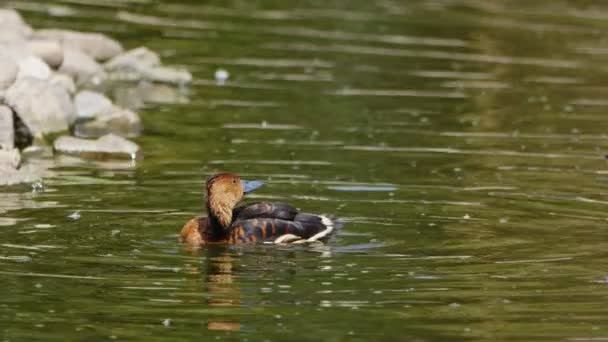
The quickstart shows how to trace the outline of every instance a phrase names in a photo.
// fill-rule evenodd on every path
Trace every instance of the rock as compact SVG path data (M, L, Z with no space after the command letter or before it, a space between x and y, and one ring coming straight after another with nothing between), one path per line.
M147 82L139 82L136 86L126 83L122 83L123 86L112 87L114 100L117 105L127 108L140 108L146 103L170 104L177 103L187 103L189 100L185 91L179 87L163 84Z
M0 56L6 57L11 59L14 63L18 63L19 61L24 59L33 55L31 51L29 50L25 41L13 42L4 42L0 41Z
M142 81L137 88L138 92L144 103L156 103L163 104L186 103L189 101L186 92L182 89L172 86L161 84L146 83Z
M35 78L26 77L17 80L7 91L5 95L5 102L12 107L21 120L29 130L32 135L36 137L49 133L68 130L69 124L75 120L75 112L68 92L63 88Z
M158 67L144 68L140 71L143 79L158 82L177 84L186 84L192 82L192 76L187 70L174 68L170 67L166 67L156 66Z
M26 43L27 47L31 53L39 57L48 65L52 68L56 69L60 67L63 62L64 54L63 50L60 44L54 41L44 40L31 40Z
M110 133L125 137L136 137L140 135L142 130L141 120L137 114L130 110L113 106L111 114L107 115L99 115L93 121L77 122L74 129L74 134L79 137L85 137L90 138L99 137Z
M0 163L0 186L4 186L17 184L22 183L33 183L39 181L43 172L43 171L33 165L28 164L18 169L3 167Z
M140 48L133 49L116 56L104 64L106 70L114 72L122 71L123 72L136 72L142 68L154 67L160 65L160 58L158 54L144 47L138 47Z
M18 32L8 29L10 30L6 30L0 31L0 43L5 44L13 44L24 43L26 38L25 36Z
M119 157L135 159L139 150L139 146L136 144L124 138L113 134L108 134L96 140L90 140L72 137L70 136L60 136L54 143L54 149L59 152L87 156Z
M179 84L189 83L192 79L191 74L185 70L161 66L158 54L144 47L140 47L126 52L113 58L104 65L105 69L110 72L112 77L116 79L127 80L145 80L168 83Z
M102 67L93 58L78 50L70 49L66 49L64 52L64 57L63 62L59 69L60 72L71 76L75 79L77 83L83 83L90 82L97 83L95 79L102 79L106 77Z
M76 49L85 53L89 56L97 60L102 61L107 60L122 53L123 49L120 43L113 39L105 35L98 33L90 33L56 29L43 29L35 32L34 37L39 39L54 40L62 44L65 49Z
M20 14L16 11L12 9L0 9L0 32L15 32L25 38L30 36L33 30L30 26L26 24Z
M12 110L8 107L4 105L0 105L0 149L14 149L14 131L13 114Z
M0 169L17 169L19 166L21 160L19 150L12 148L10 149L0 149Z
M149 83L147 82L138 82L137 84L122 82L111 88L112 94L116 105L124 108L135 109L142 108L146 103L143 101L141 93L138 88L140 84Z
M113 109L113 105L110 99L109 99L103 94L87 90L79 92L75 97L74 102L76 111L77 119L91 119L100 116L105 116L110 115Z
M0 90L4 90L10 87L16 80L19 69L18 65L10 58L8 56L0 55Z
M47 64L40 58L35 56L30 56L18 61L19 71L17 77L18 79L25 78L29 77L44 80L46 80L50 78L52 74L51 70Z
M63 88L70 94L74 94L76 90L76 86L73 80L70 76L64 74L58 73L54 73L49 80L50 84L59 86Z

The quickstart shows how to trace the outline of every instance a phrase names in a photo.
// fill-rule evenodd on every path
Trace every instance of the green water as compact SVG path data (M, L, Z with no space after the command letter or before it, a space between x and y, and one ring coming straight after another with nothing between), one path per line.
M94 162L64 157L41 161L55 166L41 191L22 186L0 189L0 334L2 341L73 340L391 341L514 340L583 341L608 339L608 275L607 152L608 7L600 1L252 1L61 0L0 2L18 8L34 27L60 27L109 33L130 48L145 45L161 53L166 64L186 65L197 79L191 87L154 96L139 110L146 129L139 142L145 157L134 165L122 162ZM251 199L287 201L307 211L335 214L347 223L324 248L254 246L188 250L176 242L177 233L186 220L202 211L202 180L215 170L227 170L269 183ZM212 76L219 67L230 71L229 82L218 87ZM117 89L114 96L130 99L130 94ZM79 220L67 217L78 210Z

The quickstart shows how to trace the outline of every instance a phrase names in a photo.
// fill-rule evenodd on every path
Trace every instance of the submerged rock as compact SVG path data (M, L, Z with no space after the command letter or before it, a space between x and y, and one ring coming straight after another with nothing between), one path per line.
M33 136L40 136L49 133L61 131L66 131L75 118L75 114L71 99L67 91L63 88L35 78L27 77L17 80L7 91L5 95L5 102L12 107Z
M13 114L12 110L8 107L0 104L0 149L14 149L14 131Z
M178 84L183 84L191 82L192 76L187 70L171 67L161 66L160 57L154 52L144 47L140 47L126 52L113 58L104 65L105 69L109 72L114 79L127 80L146 80L156 82L160 82Z
M76 154L84 156L117 157L135 159L139 151L139 146L136 144L122 137L112 134L108 134L96 140L90 140L66 136L59 137L54 143L54 149L59 152L71 154Z
M97 116L94 120L81 122L77 122L74 128L74 134L79 137L86 137L88 138L99 137L110 133L125 137L136 137L140 135L142 130L141 120L137 114L130 110L121 108L113 105L109 114L101 115Z
M114 100L116 104L126 108L140 108L146 103L170 104L177 103L185 103L189 102L187 91L180 87L175 87L170 85L157 83L145 82L139 82L135 87L131 86L120 86L112 88Z
M138 115L130 110L121 108L112 104L111 100L104 95L93 91L86 90L78 93L75 98L75 105L78 119L74 128L74 134L79 137L92 138L96 138L111 133L125 137L137 137L141 132L142 128L141 121Z
M44 171L33 165L28 164L23 166L18 169L10 168L3 168L0 163L0 186L4 186L17 184L24 183L33 183L39 181Z
M66 49L64 52L64 58L59 70L60 72L71 76L79 83L84 83L92 81L97 84L96 78L100 81L104 79L106 75L101 65L94 60L93 58L78 50L72 49Z
M77 117L79 119L91 119L97 117L97 116L108 115L113 111L113 103L105 95L93 91L85 90L80 92L75 96L74 101Z
M133 49L116 56L104 64L106 70L114 72L122 71L125 72L136 72L141 68L147 68L160 65L160 58L158 54L144 47L140 47Z
M0 146L0 185L7 185L19 183L27 181L32 178L29 177L27 172L20 171L19 168L21 161L21 157L18 149L13 148L9 147Z
M186 70L177 68L161 66L156 66L158 67L145 68L141 70L142 79L157 82L169 83L178 84L186 84L192 82L192 75Z
M103 34L97 33L80 32L68 30L54 29L42 29L35 32L33 37L40 39L53 40L59 42L64 48L71 49L78 49L94 59L102 61L107 60L123 52L122 45L117 41Z

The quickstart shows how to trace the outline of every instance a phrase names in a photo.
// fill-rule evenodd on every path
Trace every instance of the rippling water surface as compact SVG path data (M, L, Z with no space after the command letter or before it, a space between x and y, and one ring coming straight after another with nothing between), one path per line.
M19 186L0 190L0 333L3 341L44 340L177 340L208 339L252 341L300 340L385 341L509 340L586 341L608 339L608 261L608 170L603 155L607 152L608 8L602 2L441 0L429 1L217 1L91 0L29 1L0 1L1 5L17 7L34 27L59 27L107 32L131 48L144 45L162 53L165 63L183 65L193 72L197 81L186 89L155 88L141 109L146 133L138 140L146 156L136 164L88 161L64 157L45 161L55 165L42 190ZM177 232L188 218L201 212L203 178L216 170L231 170L269 183L252 198L288 201L308 211L338 214L347 224L327 246L317 248L262 246L190 250L176 243ZM218 86L212 76L220 68L230 72L228 83ZM114 97L129 100L131 95L117 88Z

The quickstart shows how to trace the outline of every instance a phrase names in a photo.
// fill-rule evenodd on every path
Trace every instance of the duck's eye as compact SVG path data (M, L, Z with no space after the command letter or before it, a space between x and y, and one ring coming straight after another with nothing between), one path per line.
M237 182L236 178L235 180L234 178L232 181L233 184L236 184Z

